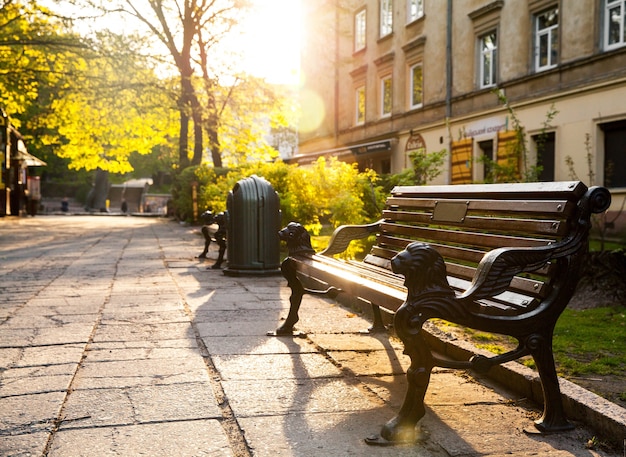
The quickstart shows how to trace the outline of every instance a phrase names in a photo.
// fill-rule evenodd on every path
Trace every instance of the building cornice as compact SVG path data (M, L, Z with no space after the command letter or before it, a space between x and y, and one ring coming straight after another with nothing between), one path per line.
M393 61L395 56L395 53L396 52L392 51L374 60L375 65L378 66L382 65L389 62Z
M422 35L402 46L402 50L406 53L416 48L424 46L426 41L426 35Z
M365 64L354 69L350 72L350 76L354 77L353 78L364 75L366 74L368 66L369 65Z
M469 13L468 15L472 20L476 20L481 18L488 14L501 9L504 5L504 0L496 0L476 10Z

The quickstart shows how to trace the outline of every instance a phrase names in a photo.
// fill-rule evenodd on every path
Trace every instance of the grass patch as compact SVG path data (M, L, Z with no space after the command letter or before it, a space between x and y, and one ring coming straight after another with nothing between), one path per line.
M572 375L594 374L603 375L623 375L626 370L626 307L622 306L617 308L609 307L575 310L566 309L557 323L553 343L553 348L559 371L565 376Z
M626 371L626 307L610 308L605 307L582 310L565 309L556 325L553 342L553 349L557 370L563 377L587 375L610 375L623 376ZM468 340L477 347L497 354L501 354L516 347L518 342L513 338L508 336L478 331L434 318L433 323L443 330ZM530 368L536 368L532 357L525 357L519 361ZM626 397L626 392L622 395Z
M595 239L590 239L589 244L589 251L609 251L625 249L626 245L622 242L608 241L608 240L604 242L604 247L599 240Z

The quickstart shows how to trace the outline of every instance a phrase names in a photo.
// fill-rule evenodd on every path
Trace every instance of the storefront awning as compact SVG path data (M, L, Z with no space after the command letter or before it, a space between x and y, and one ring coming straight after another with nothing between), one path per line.
M352 145L349 145L344 147L313 152L308 154L297 155L291 158L288 162L305 163L312 163L320 157L327 157L327 156L340 158L347 156L361 156L374 153L389 152L392 150L392 146L396 140L394 139L390 139L386 140L383 140Z
M360 145L350 146L350 150L357 155L361 155L370 153L379 152L391 151L391 140L385 140L381 141L361 144Z
M17 153L11 158L24 163L27 167L42 166L47 166L46 162L43 161L32 155L25 150L18 148Z

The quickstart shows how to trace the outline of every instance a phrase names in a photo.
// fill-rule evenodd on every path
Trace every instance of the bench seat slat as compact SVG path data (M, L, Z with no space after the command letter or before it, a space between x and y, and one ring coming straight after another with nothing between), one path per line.
M298 274L310 277L341 289L345 292L351 295L360 297L370 302L384 304L386 309L395 312L402 304L406 298L406 289L403 287L393 287L389 284L371 280L345 268L336 265L332 265L327 262L319 262L310 258L298 259Z
M543 282L527 278L517 276L511 281L510 290L520 293L529 295L532 297L543 297L547 292L547 285ZM476 268L458 264L446 262L446 268L449 277L455 277L467 281L467 285L463 289L464 292L468 287L476 271ZM390 258L380 257L370 254L364 260L364 262L386 269L389 264Z
M509 290L530 295L534 297L542 297L546 294L548 287L545 283L538 281L518 276L517 276L512 279ZM458 264L446 263L447 272L451 276L462 278L470 280L474 277L476 269L474 268Z
M377 301L381 296L382 292L385 296L390 291L389 287L400 293L396 296L402 300L406 299L406 289L403 284L404 278L374 264L352 261L343 261L321 256L313 256L314 261L307 265L304 261L299 270L306 273L306 276L321 280L327 284L344 289L346 284L368 285L369 291L358 295L362 298L376 304L384 304L384 308L389 309L387 301ZM476 302L477 310L485 314L496 315L514 315L529 311L531 307L536 301L533 297L512 291L513 289L488 300L484 299ZM448 275L449 284L459 294L465 291L470 285L470 280ZM358 294L350 288L349 293ZM384 281L380 278L384 276Z
M534 283L538 283L540 287L535 295L542 296L545 288L543 283L537 281L535 282L530 282L524 287L517 287L518 292L508 291L498 295L499 299L503 300L519 311L523 309L527 311L535 297L524 294L525 291L531 290L535 291ZM363 262L353 262L357 265L368 265L377 266L377 271L388 268L389 260L371 255L368 255ZM464 292L470 286L471 278L461 279L461 278L448 275L448 280L451 287L459 293ZM480 300L484 307L487 302L494 305L497 301ZM499 303L498 308L500 309L507 308Z
M318 262L339 269L356 274L369 280L383 284L391 283L393 287L400 288L405 290L403 283L403 277L395 274L389 269L373 264L349 260L342 260L321 256L314 256L313 258Z

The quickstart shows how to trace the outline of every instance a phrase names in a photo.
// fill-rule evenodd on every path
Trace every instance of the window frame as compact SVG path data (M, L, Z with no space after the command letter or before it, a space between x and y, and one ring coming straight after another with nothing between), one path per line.
M380 0L379 7L379 37L383 38L392 34L393 32L393 0Z
M393 79L391 74L387 74L380 78L380 117L383 118L391 117L393 109ZM385 84L388 83L388 86ZM385 109L388 108L388 111Z
M353 44L355 53L360 51L366 48L367 42L367 16L366 11L368 11L364 8L355 13L354 18L354 42Z
M494 87L497 83L497 75L498 57L497 53L498 47L498 34L496 29L495 29L483 34L478 37L479 70L479 87L481 89ZM489 56L490 66L490 77L489 82L485 83L485 71L486 57ZM486 38L491 36L495 37L494 46L490 49L485 49L484 43Z
M355 105L354 103L355 112L354 121L357 126L365 124L366 114L366 99L365 84L355 87Z
M626 0L604 0L604 7L603 11L604 15L603 28L603 41L604 49L608 51L626 46L626 32L625 28L626 16ZM613 43L609 43L610 37L610 30L611 16L610 11L616 7L620 7L620 18L619 31L620 39Z
M423 17L424 15L424 0L407 0L407 24L411 23Z
M418 62L409 66L409 109L417 109L423 107L424 96L423 83L424 76L423 73L423 62ZM415 103L415 71L416 67L420 69L420 98L419 103Z
M558 5L534 15L534 32L535 42L534 51L535 57L534 62L536 71L544 71L556 67L559 59L558 51L559 39L559 32L560 18ZM540 18L554 11L557 17L557 22L540 30ZM541 51L541 40L543 37L547 37L547 43L546 50L547 54L545 57L547 62L545 65L541 65L542 58ZM552 51L555 44L557 48L555 57L554 57Z

